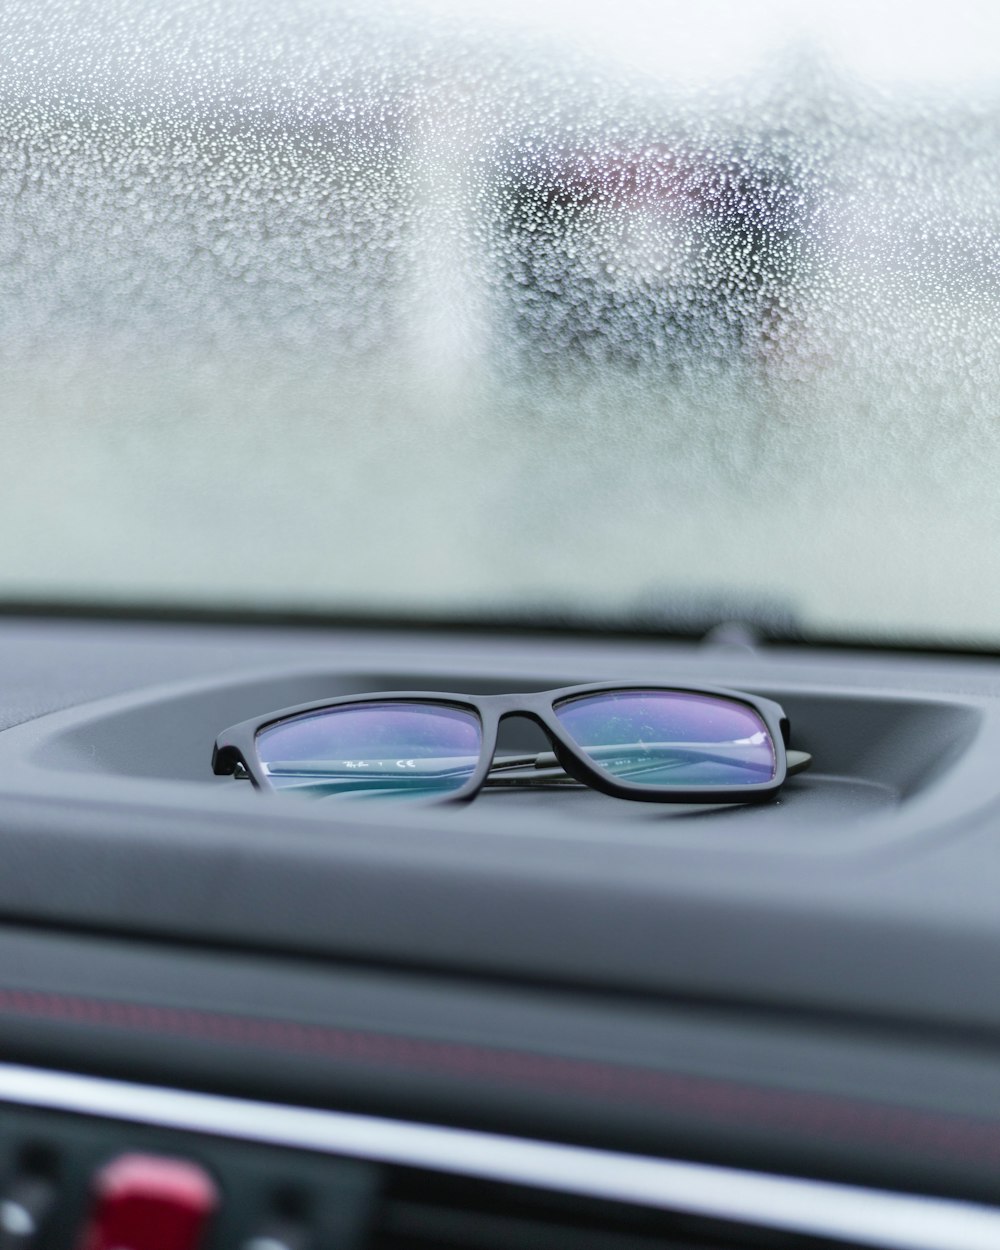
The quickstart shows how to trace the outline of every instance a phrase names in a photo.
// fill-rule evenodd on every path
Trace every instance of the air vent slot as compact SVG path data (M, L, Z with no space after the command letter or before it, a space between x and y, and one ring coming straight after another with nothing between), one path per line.
M389 1173L366 1250L519 1250L858 1250L855 1245L751 1226L515 1186L394 1168Z

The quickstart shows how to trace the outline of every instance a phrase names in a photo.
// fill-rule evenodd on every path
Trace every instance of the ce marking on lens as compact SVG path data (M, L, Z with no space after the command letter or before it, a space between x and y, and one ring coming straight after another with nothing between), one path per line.
M380 769L385 767L384 761L359 760L345 760L341 762L341 766L346 769ZM396 767L401 768L416 768L418 764L413 760L396 760Z

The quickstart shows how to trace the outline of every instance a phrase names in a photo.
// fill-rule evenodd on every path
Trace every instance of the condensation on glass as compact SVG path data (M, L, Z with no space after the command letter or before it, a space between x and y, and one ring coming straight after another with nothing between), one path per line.
M1000 635L1000 427L993 402L1000 376L1000 75L986 51L1000 40L1000 10L984 3L904 5L602 2L477 3L308 0L6 0L0 10L0 416L4 438L0 596L269 605L352 611L579 613L660 623L727 617L833 635L995 641Z

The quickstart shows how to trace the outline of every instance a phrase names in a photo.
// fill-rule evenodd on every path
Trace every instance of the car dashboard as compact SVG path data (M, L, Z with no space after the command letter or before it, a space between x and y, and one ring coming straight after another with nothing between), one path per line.
M1000 1244L1000 998L997 994L1000 666L991 658L764 644L717 632L701 643L550 632L338 627L12 616L0 623L0 1178L0 1246L391 1250L542 1248L572 1250L995 1246ZM211 772L212 741L227 724L309 700L391 689L505 693L615 680L723 685L780 700L791 718L792 744L815 759L767 805L703 807L629 803L573 786L498 788L461 807L295 800ZM505 721L500 745L519 752L545 749L534 725Z

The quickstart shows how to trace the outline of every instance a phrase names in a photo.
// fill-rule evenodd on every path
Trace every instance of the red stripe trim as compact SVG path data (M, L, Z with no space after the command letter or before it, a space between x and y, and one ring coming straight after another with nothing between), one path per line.
M34 991L0 989L0 1014L234 1046L392 1068L422 1075L472 1080L541 1093L588 1098L657 1110L669 1115L804 1133L814 1137L939 1156L984 1165L1000 1164L1000 1124L952 1114L923 1111L822 1094L784 1090L618 1064L294 1022Z

